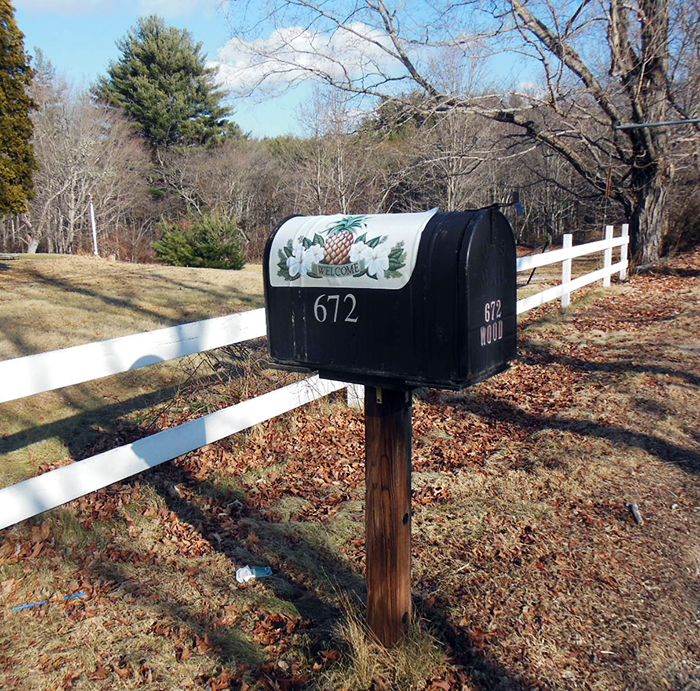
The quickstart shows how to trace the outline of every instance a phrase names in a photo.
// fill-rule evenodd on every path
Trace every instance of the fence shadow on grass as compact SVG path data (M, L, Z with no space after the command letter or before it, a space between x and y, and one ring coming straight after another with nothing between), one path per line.
M641 272L642 274L672 276L684 278L696 278L700 277L700 270L666 266L653 266Z
M96 429L97 425L111 428L115 419L126 414L155 405L174 396L177 391L178 386L172 386L151 393L143 394L121 402L103 405L98 408L86 410L66 418L43 424L30 426L20 431L0 437L0 455L13 452L35 443L56 437L65 445L71 457L77 460L92 455L91 451L85 449L93 444L104 431ZM114 445L117 446L121 443L115 439Z
M241 292L235 288L226 286L219 290L211 289L200 286L193 286L169 276L158 276L159 282L166 283L190 291L198 292L215 298L221 301L230 300L232 292L235 293L235 297L246 305L247 309L255 309L263 306L264 302L262 292L257 297Z
M688 384L696 387L700 386L700 376L687 371L650 363L635 363L623 358L600 361L586 360L582 358L552 352L543 345L520 341L520 347L525 351L525 357L534 357L539 364L546 364L556 362L567 365L579 371L602 373L623 373L664 375L678 378ZM626 357L629 357L629 351L625 350Z
M644 450L665 462L673 464L688 472L700 475L700 453L682 447L650 434L635 431L618 426L599 423L584 419L561 418L555 415L549 416L532 414L510 403L497 398L479 395L479 406L471 405L471 400L466 394L441 394L443 401L449 401L450 405L461 405L486 421L497 420L505 420L530 430L550 429L578 434L624 444ZM433 397L431 403L440 405L440 398Z
M27 272L34 280L47 286L53 290L58 289L67 293L71 293L97 299L109 306L127 310L131 313L150 318L154 318L171 326L179 325L185 317L185 311L181 310L177 316L167 317L156 309L136 305L134 300L110 295L71 281L53 276L46 276L34 268ZM227 292L229 300L238 302L245 309L253 309L261 306L261 299L252 297L236 288L232 287ZM202 314L198 319L203 319L210 315ZM194 317L189 314L186 319L190 320Z

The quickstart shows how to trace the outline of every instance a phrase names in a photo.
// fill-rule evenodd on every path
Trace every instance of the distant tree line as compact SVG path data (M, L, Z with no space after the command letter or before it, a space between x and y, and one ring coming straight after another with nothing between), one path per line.
M91 251L91 204L94 210L101 254L129 261L151 261L157 251L164 260L199 265L205 255L227 267L239 263L242 249L250 260L260 260L267 235L290 214L375 213L423 210L437 206L448 211L509 202L518 191L526 213L519 217L507 210L520 242L534 244L561 237L564 232L601 234L603 224L626 222L628 210L618 202L625 172L608 156L594 176L582 175L573 161L508 117L487 117L471 108L435 106L441 102L418 89L399 98L386 97L371 111L357 113L351 92L338 89L319 90L302 115L307 134L303 137L278 137L258 140L244 134L237 126L200 48L188 32L169 27L158 17L143 18L118 44L122 55L87 93L65 82L38 49L29 67L8 1L0 0L3 14L0 36L22 50L6 51L4 60L14 59L16 86L24 95L17 114L7 112L0 97L0 136L4 150L16 145L14 182L10 183L9 156L0 157L0 251L77 253ZM669 209L669 228L662 239L669 250L700 237L700 192L697 133L687 132L674 143L669 161L676 174L665 181L664 200ZM503 93L497 103L482 99L481 106L517 114L523 107L522 96ZM544 105L529 116L541 128L555 117ZM588 127L589 115L582 111L580 128ZM217 243L226 249L226 256L213 250Z

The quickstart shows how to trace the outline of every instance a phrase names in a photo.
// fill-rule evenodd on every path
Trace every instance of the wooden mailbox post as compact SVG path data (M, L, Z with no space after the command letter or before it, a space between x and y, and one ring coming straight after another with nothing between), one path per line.
M411 553L411 428L412 392L365 387L366 536L367 619L369 628L384 646L389 647L399 642L408 627L411 617L410 557Z
M516 283L515 244L511 226L501 212L492 207L467 212L344 216L290 217L268 240L263 263L269 350L273 360L284 367L305 371L318 371L321 377L365 385L367 615L369 628L380 642L389 647L400 641L411 619L410 568L411 506L411 391L419 386L460 390L506 369L516 350Z

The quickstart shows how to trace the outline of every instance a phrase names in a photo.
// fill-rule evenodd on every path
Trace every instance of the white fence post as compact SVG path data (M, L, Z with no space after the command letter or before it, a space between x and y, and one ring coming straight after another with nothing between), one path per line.
M94 206L91 200L90 205L90 216L91 220L94 255L99 256L97 235L97 231L95 217Z
M609 270L612 265L612 247L611 247L604 250L604 269ZM605 241L612 240L613 238L614 227L611 225L606 225L605 230ZM603 280L603 286L608 288L611 284L611 274L607 272Z
M619 279L624 282L627 278L628 257L629 237L629 224L622 224L622 237L627 240L621 247L621 268L619 274Z
M562 263L562 285L566 286L571 281L572 265L572 258L567 258ZM573 235L568 233L563 235L563 249L566 250L572 248ZM566 308L570 305L570 293L568 290L561 296L561 307Z

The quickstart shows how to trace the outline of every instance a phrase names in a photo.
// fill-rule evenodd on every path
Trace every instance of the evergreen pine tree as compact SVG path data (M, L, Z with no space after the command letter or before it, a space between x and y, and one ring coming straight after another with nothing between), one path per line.
M150 16L138 20L137 24L117 45L123 54L118 61L110 63L107 76L100 78L93 90L98 99L110 105L122 107L128 116L138 123L142 133L154 149L176 145L204 144L230 136L241 135L238 126L226 119L232 110L220 104L224 94L214 85L214 70L205 67L205 57L201 52L201 43L194 43L190 32L167 26L160 17Z
M33 128L29 113L35 106L28 92L33 73L24 50L23 35L18 29L14 16L14 9L8 0L0 0L0 213L20 213L27 210L27 202L33 195L32 173L37 167L31 142Z

